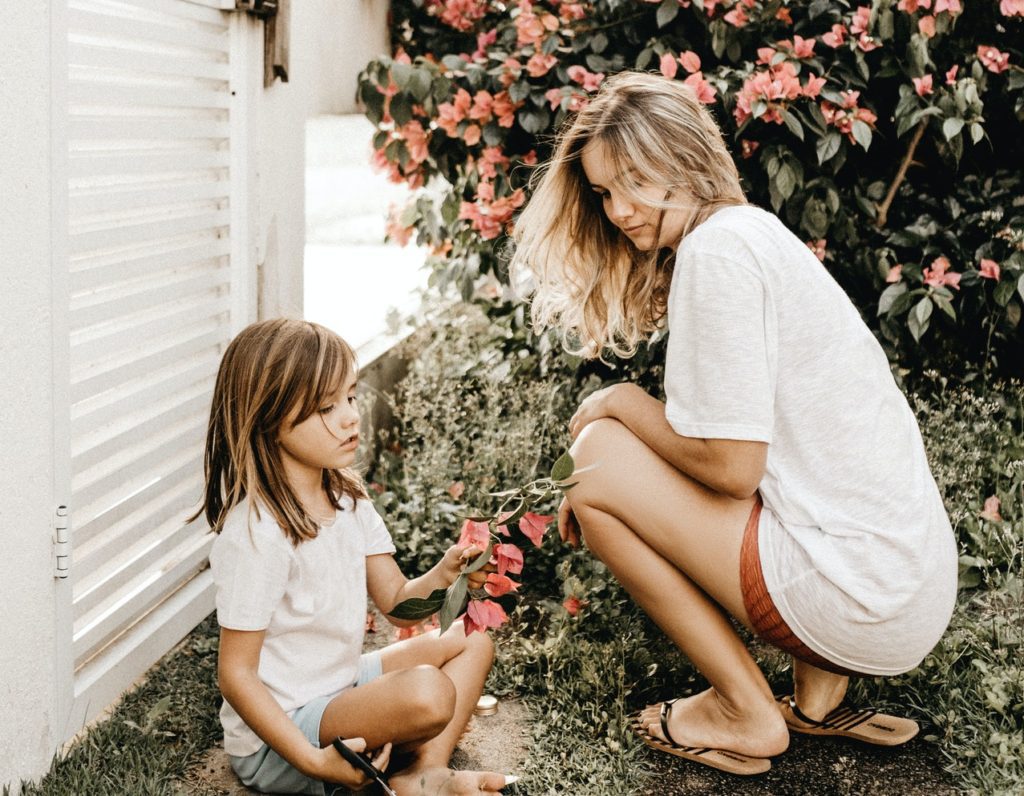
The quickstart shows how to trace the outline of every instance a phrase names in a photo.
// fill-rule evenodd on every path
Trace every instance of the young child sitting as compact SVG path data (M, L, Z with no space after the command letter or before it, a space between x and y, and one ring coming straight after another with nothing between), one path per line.
M353 790L367 785L370 778L344 760L331 743L340 736L353 751L371 750L372 765L384 770L393 754L407 765L390 777L390 786L397 794L489 794L499 792L507 780L498 772L450 771L447 763L478 699L493 658L492 642L483 632L467 636L460 621L442 635L436 632L400 642L377 652L362 654L368 594L384 614L409 597L423 597L454 582L466 562L483 551L453 545L429 572L411 581L405 578L393 559L395 548L386 527L368 499L360 478L351 469L360 443L355 361L351 348L331 330L309 322L280 319L253 324L236 336L225 353L216 381L205 453L206 488L201 511L218 535L210 555L220 633L219 670L225 750L245 786L272 793L331 793L334 783ZM471 585L478 588L487 574L484 567Z

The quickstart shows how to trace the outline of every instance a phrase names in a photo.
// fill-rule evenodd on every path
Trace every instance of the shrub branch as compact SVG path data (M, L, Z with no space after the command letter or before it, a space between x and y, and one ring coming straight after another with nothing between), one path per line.
M907 151L902 161L895 177L883 201L877 206L876 226L881 229L886 225L888 212L897 191L903 181L912 162L915 151L921 140L928 123L928 119L924 119L919 124L908 146Z

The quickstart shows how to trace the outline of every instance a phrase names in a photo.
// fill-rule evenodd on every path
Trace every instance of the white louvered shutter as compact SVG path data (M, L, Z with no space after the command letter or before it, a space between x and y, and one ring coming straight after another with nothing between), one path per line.
M186 527L184 520L201 495L203 444L213 382L219 359L238 319L238 302L233 303L231 226L233 194L240 190L232 171L231 15L216 9L221 3L183 0L69 0L69 164L70 378L73 536L72 595L76 714L88 717L111 701L212 608L211 581L204 569L211 539L202 521Z

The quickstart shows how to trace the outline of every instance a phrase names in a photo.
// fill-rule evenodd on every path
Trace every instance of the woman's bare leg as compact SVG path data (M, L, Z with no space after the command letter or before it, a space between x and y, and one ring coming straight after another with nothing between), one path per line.
M711 491L670 466L618 421L603 419L587 425L572 449L578 468L592 467L567 494L588 546L607 565L629 593L710 682L711 689L674 705L669 728L674 740L682 745L722 748L754 756L770 756L786 750L789 736L768 684L726 616L727 611L749 626L739 585L739 550L753 499L738 501ZM651 733L661 737L656 707L643 713Z
M820 722L830 712L840 704L846 693L849 681L848 677L823 670L801 660L793 658L794 699L800 711L808 717Z
M383 676L368 684L346 692L330 703L321 722L321 744L339 735L366 738L368 748L376 748L390 741L400 750L408 750L413 759L410 765L391 777L391 785L400 796L423 793L472 796L497 792L504 782L504 776L494 772L450 771L448 762L476 704L493 660L493 644L489 636L478 632L466 637L461 622L457 622L443 636L437 631L392 645L382 651Z

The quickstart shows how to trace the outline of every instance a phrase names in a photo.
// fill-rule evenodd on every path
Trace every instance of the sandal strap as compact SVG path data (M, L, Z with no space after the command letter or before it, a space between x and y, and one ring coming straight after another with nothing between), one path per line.
M673 704L678 700L673 698L662 703L659 714L661 730L666 740L675 747L682 748L681 745L674 740L668 728L668 722Z
M788 706L796 718L805 723L817 728L827 727L827 722L814 720L801 711L797 705L794 695L788 698Z

